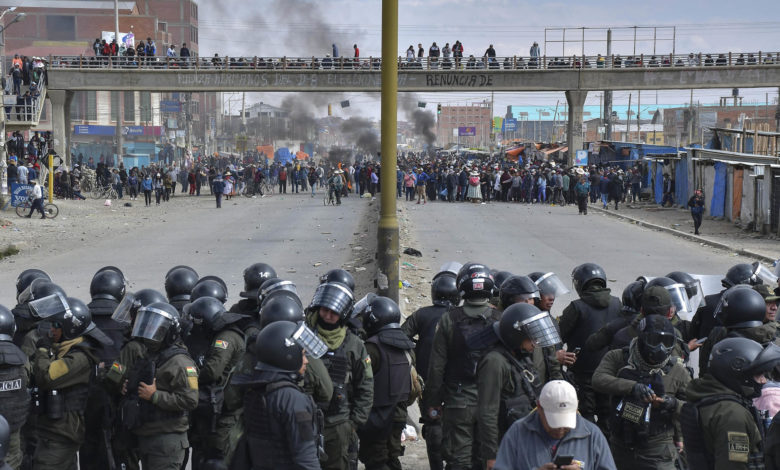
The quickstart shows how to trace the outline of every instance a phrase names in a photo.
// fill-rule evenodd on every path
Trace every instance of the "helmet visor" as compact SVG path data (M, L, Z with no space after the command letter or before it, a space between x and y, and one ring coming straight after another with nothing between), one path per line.
M778 277L773 271L769 269L759 262L753 262L754 274L755 277L762 280L764 284L771 286L776 286L778 281Z
M446 272L453 273L456 277L462 266L462 264L454 261L449 262L445 263L440 267L438 274Z
M349 289L345 286L335 283L330 283L326 284L321 284L317 289L311 303L310 307L324 307L336 313L342 318L351 311L353 303L353 296Z
M690 312L690 302L684 285L677 283L665 287L670 296L672 303L675 307L678 314L686 313L684 314L695 313L695 310Z
M695 279L696 287L692 289L689 285L688 291L696 290L694 296L689 296L689 307L688 311L695 313L697 309L705 304L704 298L704 294L700 280Z
M57 292L53 294L36 300L29 301L30 312L34 318L43 319L65 314L70 312L70 307L66 297L62 294Z
M132 331L131 336L135 338L142 338L157 342L162 342L171 326L176 323L176 319L167 312L159 309L147 307L139 308Z
M371 302L376 298L376 294L370 293L355 303L353 308L351 317L356 317L361 315L368 307Z
M280 281L269 286L261 290L259 298L261 302L266 297L272 292L280 290L285 290L293 293L298 296L297 287L292 281L284 281Z
M118 323L128 325L132 324L132 309L137 306L136 299L133 293L127 292L115 309L111 318Z
M558 330L549 312L541 312L521 322L519 321L512 326L519 331L523 332L539 346L544 347L553 346L562 343Z
M291 339L305 350L307 355L317 358L321 358L328 350L327 346L304 322L300 322L299 328L294 332Z
M550 272L545 274L535 281L542 295L551 295L554 297L558 297L569 293L569 290L555 273Z
M662 346L666 348L673 348L675 340L675 336L664 332L652 331L651 332L643 333L643 340L648 346L653 347Z

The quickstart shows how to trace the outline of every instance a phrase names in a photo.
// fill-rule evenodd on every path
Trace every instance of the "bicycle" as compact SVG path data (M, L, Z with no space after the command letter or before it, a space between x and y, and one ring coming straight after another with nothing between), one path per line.
M16 206L16 212L17 216L26 218L32 207L32 200L28 198L25 202L21 204ZM43 206L44 206L44 213L47 218L56 218L59 212L58 208L55 204L46 202Z
M335 193L335 189L333 188L329 188L329 189L325 194L323 201L324 205L326 206L330 204L330 205L334 205L336 204Z
M263 196L263 192L260 190L261 186L256 183L247 183L241 193L244 197L251 198L255 197L258 195Z
M99 185L91 191L90 196L94 199L109 199L113 200L118 198L118 194L115 188L111 185L105 186L101 186Z
M262 191L264 196L271 196L275 195L276 185L267 182L263 182L261 188L262 186Z

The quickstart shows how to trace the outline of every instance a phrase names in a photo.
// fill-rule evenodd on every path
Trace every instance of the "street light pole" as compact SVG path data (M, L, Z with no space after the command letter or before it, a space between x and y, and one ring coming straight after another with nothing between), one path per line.
M0 109L0 194L4 195L9 193L7 177L7 162L6 133L6 115L3 102L3 109ZM4 32L7 27L15 23L23 20L27 15L23 12L19 14L6 26L3 21L6 14L15 11L18 7L11 7L0 13L0 76L3 76L3 68L5 60L5 47ZM4 99L4 89L0 94Z

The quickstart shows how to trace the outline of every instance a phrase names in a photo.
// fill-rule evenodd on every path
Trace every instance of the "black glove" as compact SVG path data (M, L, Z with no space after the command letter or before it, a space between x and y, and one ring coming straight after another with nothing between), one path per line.
M649 402L652 398L653 392L647 385L636 383L633 387L631 392L633 397L644 402Z
M44 334L35 344L36 348L50 349L53 343L51 338L48 334Z
M671 412L676 409L678 405L678 401L675 397L671 396L663 396L663 402L660 406L660 410L667 412Z

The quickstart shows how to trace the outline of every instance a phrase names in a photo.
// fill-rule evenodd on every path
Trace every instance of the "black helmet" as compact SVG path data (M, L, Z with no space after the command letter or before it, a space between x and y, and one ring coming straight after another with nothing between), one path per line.
M165 296L156 290L152 289L142 289L136 292L127 292L113 312L111 316L113 321L129 326L131 326L139 308L157 302L167 302Z
M513 274L507 271L498 271L494 273L493 272L494 282L495 286L500 287L504 281L513 275Z
M24 291L20 293L17 299L20 304L28 303L33 300L40 299L58 293L65 297L65 292L62 288L50 281L44 278L37 278L39 279L34 279Z
M76 298L68 297L67 302L69 310L62 314L52 319L52 320L60 323L62 330L62 335L65 339L70 340L80 337L85 333L92 323L92 317L88 308L83 302Z
M124 279L125 278L124 274L121 269L115 266L105 266L101 268L94 274L96 275L106 271L111 271L116 273Z
M442 264L440 268L438 273L433 276L434 280L441 276L446 275L450 275L457 278L459 272L463 265L460 263L453 261Z
M190 300L194 301L202 297L212 297L217 299L224 304L227 300L227 291L222 284L212 279L201 279L193 288L190 295Z
M164 295L158 291L153 289L142 289L134 293L135 299L139 306L145 306L155 302L166 302L166 299Z
M276 291L283 290L288 291L298 296L297 287L292 281L285 280L274 277L264 281L258 289L257 292L257 304L261 305L267 296Z
M9 451L11 431L9 424L4 416L0 415L0 461L5 461Z
M177 310L172 306L165 302L154 302L139 308L133 326L131 337L143 339L158 343L171 344L177 339L181 331L180 320L180 316Z
M184 266L180 266L169 271L165 278L165 289L168 301L183 301L190 300L192 290L198 281L198 276L196 272L190 268Z
M183 312L191 318L194 325L203 325L210 330L216 332L225 328L227 326L240 320L244 317L239 314L231 312L227 312L224 306L219 300L212 297L202 297L182 307Z
M265 326L257 336L253 347L253 351L258 362L255 369L297 373L303 364L303 356L304 348L293 339L295 334L300 328L299 324L288 321L278 321Z
M605 288L607 284L607 279L605 271L598 265L594 263L584 263L574 268L572 272L572 281L576 292L581 296L588 286L594 284L598 284L600 287Z
M554 322L548 312L543 312L533 305L524 303L517 303L509 306L503 312L500 320L493 325L494 330L504 345L511 350L519 349L524 339L530 339L541 347L553 346L562 342Z
M367 335L371 336L382 330L400 328L401 316L401 312L399 307L396 302L389 298L380 296L376 296L362 312L362 323Z
M649 315L640 321L638 327L638 346L639 352L645 362L651 365L657 365L661 364L671 355L676 339L674 327L668 319L661 315Z
M193 268L189 266L183 265L177 265L172 268L167 272L165 276L166 278L174 271L180 269L184 269L188 270L194 274L197 279L199 276L196 270Z
M666 275L666 277L672 279L677 282L684 285L689 298L693 298L699 294L699 281L687 273L679 271L675 271Z
M126 290L125 279L121 272L111 269L104 269L96 273L93 278L90 285L90 294L92 299L104 299L119 302L124 295Z
M725 338L714 345L709 360L709 372L725 386L746 398L755 398L761 395L762 384L756 382L753 377L764 373L775 368L780 361L780 347L772 343L765 348L755 341L741 337L739 338Z
M460 300L460 297L456 283L456 278L452 275L444 275L435 277L431 285L431 296L434 304L448 306L457 306Z
M305 320L304 312L300 302L295 298L285 295L276 295L266 299L260 311L260 325L261 329L274 322L281 321L299 322Z
M275 278L277 275L273 267L265 263L255 263L246 268L243 273L244 283L244 291L239 294L241 298L256 298L258 288L267 280L271 278Z
M762 295L747 285L737 285L730 288L723 293L715 310L715 317L719 319L722 325L728 328L747 328L761 326L765 317L766 311L766 304Z
M303 309L303 304L297 294L288 290L281 290L277 290L270 293L264 297L262 303L258 306L261 308L273 299L280 297L290 299L296 303Z
M206 281L215 281L221 285L225 292L227 297L228 289L226 282L223 279L218 276L212 275L207 275L209 276L204 276L199 279L198 283Z
M753 286L763 282L756 274L754 268L751 264L741 263L731 267L727 272L725 277L721 281L723 287L728 288L732 287L736 285L744 284Z
M677 313L688 312L692 314L695 313L696 309L691 307L687 289L685 285L674 280L674 279L667 277L656 277L647 282L645 289L646 290L652 287L663 287L669 294L671 301L674 306Z
M335 282L340 283L348 287L352 291L354 292L355 286L355 282L353 277L350 273L343 269L332 269L319 278L321 283L330 283Z
M51 282L50 276L46 272L39 269L27 269L21 273L18 277L16 282L17 296L30 286L29 285L34 281L33 280L41 278Z
M489 299L495 286L494 281L488 267L479 264L469 263L458 273L457 285L460 296L465 299Z
M503 282L500 286L500 292L499 297L502 308L506 308L517 302L531 299L540 298L539 288L530 277L519 275L512 275Z
M354 303L354 299L352 291L349 287L337 282L328 282L318 286L308 309L317 309L321 307L327 308L337 314L342 321L351 313Z
M15 319L11 311L4 306L0 305L0 341L12 341L14 335L16 331L16 326Z
M642 305L642 297L644 290L644 283L640 281L633 281L627 285L622 294L622 299L623 311L634 313L639 313Z
M551 296L555 298L569 293L570 291L554 272L541 273L543 272L534 272L528 276L539 288L540 295Z

